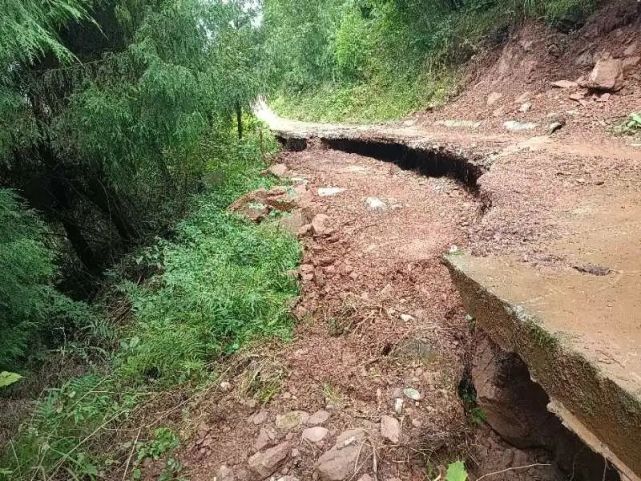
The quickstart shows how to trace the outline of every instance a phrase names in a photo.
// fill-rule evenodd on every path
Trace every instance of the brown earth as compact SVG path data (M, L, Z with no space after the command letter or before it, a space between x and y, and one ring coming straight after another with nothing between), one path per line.
M406 122L381 126L320 125L281 120L266 110L259 112L276 133L300 146L302 138L359 139L363 142L420 146L434 153L467 156L484 169L473 189L447 177L426 177L371 158L322 148L311 141L303 152L285 152L279 159L296 188L306 215L292 228L303 236L305 256L300 270L301 296L293 311L299 321L291 343L273 343L248 349L222 365L226 380L211 397L190 408L193 422L183 433L190 441L181 456L187 476L196 481L216 479L256 479L248 465L260 438L260 452L287 441L285 458L274 463L274 479L288 475L303 480L317 478L316 462L346 429L361 428L367 432L348 480L368 474L377 480L434 480L439 476L439 466L464 458L474 477L494 472L493 479L560 479L555 466L519 467L552 462L547 450L510 447L486 427L477 427L460 396L472 338L459 295L441 259L454 246L473 254L540 275L590 278L612 267L620 275L625 269L607 256L592 255L593 244L573 240L593 236L623 212L638 212L641 158L639 139L614 136L611 127L640 107L641 81L639 66L627 70L622 90L603 96L570 84L569 88L552 87L552 81L586 79L598 58L632 59L641 54L641 30L635 1L609 3L581 30L567 36L532 23L513 33L503 49L477 57L470 68L466 90L446 107L416 115ZM307 425L278 429L277 417L297 410L311 414L322 409L330 413L327 437L317 444L300 438ZM390 415L400 421L400 444L392 444L380 436L381 417ZM599 334L609 339L602 358L624 376L618 366L617 327ZM627 356L637 357L636 327L619 333ZM532 131L510 132L503 127L506 120L537 123ZM618 236L628 253L639 246L636 229ZM449 128L437 123L444 120L470 120L482 122L475 128ZM417 389L421 399L413 402L402 391L406 388ZM346 189L329 196L318 195L327 187ZM549 136L548 127L559 120L561 129ZM606 266L594 264L593 258L613 261ZM316 213L327 216L305 225ZM399 412L396 399L404 399Z

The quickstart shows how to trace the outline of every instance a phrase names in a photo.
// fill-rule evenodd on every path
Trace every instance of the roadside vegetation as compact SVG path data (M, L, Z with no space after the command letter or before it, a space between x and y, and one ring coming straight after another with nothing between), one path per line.
M490 0L332 0L310 4L302 0L265 0L265 31L273 105L280 114L305 120L368 121L396 119L415 111L440 104L457 91L461 78L461 66L475 55L504 41L512 28L529 18L542 19L552 26L566 32L578 28L597 5L597 0L512 0L507 2Z
M288 337L291 330L290 301L297 293L297 283L289 272L297 266L300 253L296 239L268 225L258 226L227 212L227 206L242 193L274 182L260 173L277 147L248 114L259 89L258 56L261 41L254 20L257 13L242 2L111 0L63 0L52 2L9 0L2 8L0 28L0 238L0 480L115 479L138 479L140 463L171 452L180 443L177 433L165 425L168 416L184 407L185 401L217 384L215 362L261 336ZM180 465L170 456L160 479L179 479Z

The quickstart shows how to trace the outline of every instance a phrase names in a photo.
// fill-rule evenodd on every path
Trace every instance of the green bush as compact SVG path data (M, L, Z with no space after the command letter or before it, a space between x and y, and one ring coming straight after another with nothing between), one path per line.
M153 397L177 389L185 396L206 387L211 375L209 363L240 348L244 343L261 336L289 337L291 331L290 302L297 293L297 282L289 273L300 260L300 249L295 238L273 227L256 225L227 212L227 205L244 192L270 183L269 178L259 175L264 167L259 152L273 150L275 143L271 138L261 150L255 130L242 142L221 134L202 142L198 155L206 162L211 175L205 191L194 199L192 211L175 229L170 240L161 240L135 254L133 261L158 272L141 285L128 281L120 282L121 290L133 307L134 318L118 332L120 342L107 365L96 367L94 372L49 390L38 404L32 417L0 459L0 480L59 479L113 479L108 476L132 451L132 439L124 441L118 426L153 408L146 405ZM169 430L161 429L151 435L143 432L135 459L158 456L176 447L177 439ZM180 470L179 463L170 458L167 462L166 480Z
M53 285L56 272L53 247L46 243L50 233L34 212L25 209L13 192L6 189L0 189L0 369L13 369L23 365L29 355L37 352L39 347L53 345L56 338L70 338L74 332L95 322L95 317L86 304L74 301L55 290Z

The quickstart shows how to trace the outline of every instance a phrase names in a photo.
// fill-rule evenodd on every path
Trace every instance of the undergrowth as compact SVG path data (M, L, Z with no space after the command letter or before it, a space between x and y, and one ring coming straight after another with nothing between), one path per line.
M511 0L503 3L490 0L462 0L428 3L409 0L403 4L392 2L371 2L367 8L358 2L334 2L332 8L320 10L314 24L317 28L308 34L316 39L308 55L278 55L275 70L282 69L270 99L272 107L282 116L312 121L354 121L367 122L399 119L411 113L442 104L461 88L461 67L472 57L487 49L496 48L505 42L513 29L528 19L541 21L563 32L569 32L580 27L599 4L599 0ZM298 25L295 20L284 20L273 13L273 21L288 23L280 28L271 27L273 40L282 46L271 46L273 50L294 48L283 35L293 29L305 31L306 24ZM297 0L277 0L277 4L289 4ZM300 22L309 22L309 18L301 18Z
M263 169L257 137L254 133L247 141L239 142L217 137L202 146L201 153L208 161L210 174L203 192L194 201L192 211L176 228L170 239L163 239L137 253L129 262L156 273L141 284L131 280L120 280L120 273L112 272L111 279L131 306L131 320L117 330L118 343L106 364L95 367L89 374L70 380L61 387L47 391L0 459L0 481L36 480L49 481L61 479L84 480L112 479L117 471L119 479L134 479L141 474L138 467L146 458L157 459L177 447L178 437L166 426L168 414L178 410L186 398L212 385L218 374L211 369L212 362L239 349L244 343L262 336L289 337L292 323L288 310L290 301L297 293L297 283L289 273L299 262L300 252L296 239L269 225L257 226L226 211L227 205L244 192L269 183L259 172ZM179 479L180 465L173 457L166 459L162 480Z

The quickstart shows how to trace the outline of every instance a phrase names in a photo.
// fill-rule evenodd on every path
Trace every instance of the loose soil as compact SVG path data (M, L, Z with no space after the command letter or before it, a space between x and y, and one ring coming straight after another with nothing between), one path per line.
M276 433L274 443L285 438L292 442L293 451L274 478L288 474L301 480L316 479L314 464L344 430L358 427L367 430L369 443L359 458L353 480L368 472L375 480L433 480L439 476L439 466L464 458L473 477L534 464L547 465L505 472L492 479L563 479L544 450L518 450L501 440L486 427L478 425L466 385L471 326L441 256L458 247L478 256L501 255L542 271L575 272L580 260L573 252L550 248L565 239L581 235L582 229L569 221L588 209L592 199L627 199L636 204L640 187L641 151L638 138L613 136L612 127L640 106L641 80L638 67L627 75L624 89L604 99L588 93L581 103L568 97L577 90L552 87L550 82L587 76L596 58L641 55L641 26L634 1L611 2L580 30L567 36L533 23L513 32L505 46L478 57L470 67L466 88L456 100L440 109L423 112L404 122L382 126L317 125L285 121L262 111L272 128L308 137L340 138L346 131L364 140L399 139L406 145L419 139L481 159L487 172L479 178L475 192L450 177L427 177L372 158L326 149L311 142L291 142L298 152L284 152L278 160L288 166L287 177L300 188L302 208L328 216L329 233L303 236L304 258L300 271L301 297L292 310L298 321L292 342L253 346L221 364L226 384L189 410L192 423L182 434L189 441L181 454L187 476L194 481L212 480L222 465L230 467L236 479L251 479L247 465L262 427L274 428L277 416L299 409L311 413L323 408L332 414L324 425L330 434L319 446L300 439L301 426ZM391 444L379 435L382 415L396 415L401 422L401 443ZM509 119L538 123L532 132L508 133L502 124ZM445 128L437 122L451 119L481 121L478 129ZM618 203L601 202L604 217L615 216ZM402 394L405 387L418 390L422 400L414 402ZM332 196L320 196L318 189L329 187L346 189ZM548 135L549 123L560 119L564 124L559 132ZM368 197L384 202L384 210L368 209ZM398 398L405 400L400 414L394 414ZM255 424L255 415L264 411L265 421ZM525 102L533 104L527 112L519 111ZM488 98L495 92L501 96L488 104Z

